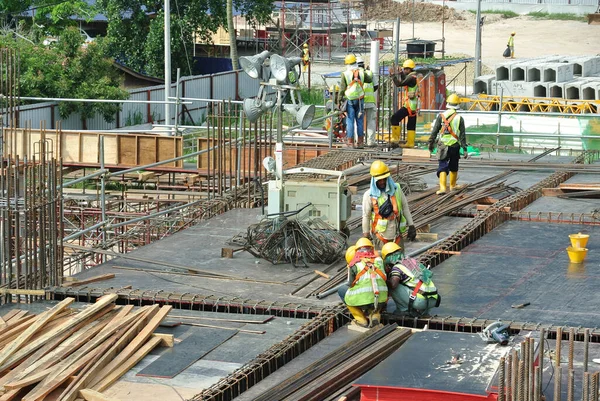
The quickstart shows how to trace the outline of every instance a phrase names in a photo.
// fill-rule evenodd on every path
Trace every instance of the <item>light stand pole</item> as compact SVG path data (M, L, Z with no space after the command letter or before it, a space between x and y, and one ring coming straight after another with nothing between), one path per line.
M169 98L170 96L171 80L171 47L170 24L170 0L164 0L164 52L165 88L165 125L170 127L171 123ZM173 134L169 129L169 135L173 135Z
M481 74L481 0L477 1L476 25L476 36L475 59L475 72L474 70L475 77L473 78L478 78Z
M282 136L283 126L283 112L282 107L284 90L279 85L273 85L273 88L277 90L277 99L276 103L277 113L277 135L275 148L276 176L276 186L278 193L278 208L281 213L283 210L283 195L284 191L283 186L283 140Z

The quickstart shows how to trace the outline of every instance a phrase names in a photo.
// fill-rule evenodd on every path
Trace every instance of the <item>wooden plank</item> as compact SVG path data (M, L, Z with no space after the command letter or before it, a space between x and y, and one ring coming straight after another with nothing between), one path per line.
M0 345L4 346L6 345L18 337L18 335L32 325L35 319L36 315L32 315L16 321L14 325L7 325L1 334L0 339Z
M0 372L8 366L17 361L25 357L39 348L52 338L63 333L73 327L86 320L114 302L119 296L115 294L109 294L103 296L94 304L88 307L81 312L74 316L66 323L58 327L45 335L30 342L23 348L13 355L4 365L0 366Z
M331 278L330 277L330 276L318 270L314 270L314 273L318 275L327 279Z
M429 150L425 149L417 149L406 148L402 149L402 156L403 158L407 157L424 158L428 159L430 158L430 154Z
M205 328L194 332L183 340L178 346L163 352L160 357L151 363L138 373L137 376L141 376L167 378L171 378L176 376L194 363L225 342L235 335L235 333L216 329L209 329Z
M107 280L111 279L115 277L115 274L111 273L107 274L106 274L95 276L85 279L78 281L63 283L62 287L71 287L78 286L95 282Z
M39 315L35 322L31 325L11 343L0 351L0 366L17 350L37 332L37 331L54 317L62 311L76 299L73 298L67 298L49 310Z
M161 338L162 342L161 341L161 346L168 347L173 347L174 345L174 337L172 334L160 333L153 333L151 337L156 337Z
M94 390L99 391L103 391L111 385L146 356L150 352L161 343L162 339L156 337L154 338L150 338L148 342L140 348L132 355L109 374L102 382L93 387Z
M79 392L82 397L87 401L120 401L116 399L108 397L101 393L90 389L84 389Z
M9 289L3 288L1 289L0 290L0 294L5 295L5 294L18 295L26 295L41 296L45 296L47 291L43 290L19 289Z
M433 241L437 241L438 239L438 234L436 233L424 233L426 232L420 233L418 231L416 238L417 241L426 241L424 242Z
M112 371L116 369L136 352L146 341L160 324L160 323L167 315L172 308L170 305L164 305L146 326L119 354L116 358L115 358L106 366L102 370L97 376L97 380L94 380L89 387L90 388L102 391L103 389L101 383L105 383L104 378L108 377Z
M7 322L14 316L21 311L18 309L14 309L10 311L3 316L2 317L3 321L6 322Z
M586 190L600 190L600 183L561 183L560 185L559 183L559 188L563 190L573 190L577 191Z
M249 330L237 328L218 326L213 325L196 323L186 322L180 322L181 325L186 325L198 327L214 328L224 330L233 330L244 333L257 334L264 334L267 332L265 331L253 330Z
M0 401L10 401L14 399L21 393L21 389L17 389L13 390L10 390L6 392L1 396L0 397Z
M145 311L143 317L133 324L131 328L108 350L87 370L78 376L78 378L70 384L67 388L61 395L61 401L70 401L76 398L79 391L80 390L88 386L92 380L96 377L97 373L101 371L118 353L139 331L146 322L147 318L154 315L158 311L159 305L154 305Z
M542 195L548 197L556 197L558 196L563 195L566 193L564 191L558 188L542 188Z

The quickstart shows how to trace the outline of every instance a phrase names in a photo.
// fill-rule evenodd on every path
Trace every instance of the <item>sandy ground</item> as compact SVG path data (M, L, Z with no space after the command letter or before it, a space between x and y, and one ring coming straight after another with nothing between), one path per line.
M506 60L502 56L511 32L515 30L515 55L517 59L553 55L595 55L600 54L600 25L589 25L585 22L569 21L538 20L525 16L507 19L502 19L495 15L490 15L484 25L482 35L482 52L483 74L495 71L496 66ZM450 56L455 55L474 57L475 53L475 15L471 18L444 24L445 53ZM416 39L437 40L442 38L442 23L430 22L415 23L414 31ZM329 64L318 62L312 65L311 85L322 85L320 74L328 72L339 71L343 68L342 62ZM408 22L401 25L400 33L401 39L411 39L413 30L412 23ZM468 71L468 80L467 85L472 85L473 69L471 64ZM454 68L447 68L447 75L452 76L464 64ZM441 50L441 44L437 43L436 50ZM362 56L368 61L369 54Z

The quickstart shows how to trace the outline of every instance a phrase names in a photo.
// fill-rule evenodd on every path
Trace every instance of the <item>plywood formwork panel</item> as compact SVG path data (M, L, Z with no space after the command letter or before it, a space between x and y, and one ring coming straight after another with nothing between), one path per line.
M31 160L34 156L39 160L40 144L42 137L46 139L46 152L50 156L62 159L64 165L72 164L98 166L100 162L100 138L104 137L104 161L107 166L135 166L154 163L183 155L183 142L181 137L164 137L153 135L134 135L126 133L110 133L59 131L20 130L15 130L15 140L20 158L26 157ZM183 167L183 161L177 161L163 165L167 167Z

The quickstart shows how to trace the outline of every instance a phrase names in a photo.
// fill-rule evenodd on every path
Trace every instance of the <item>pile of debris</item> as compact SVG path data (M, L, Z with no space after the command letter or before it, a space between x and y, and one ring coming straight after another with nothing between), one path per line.
M170 311L172 307L155 305L142 307L134 311L132 305L118 306L114 304L118 296L112 294L99 298L97 302L80 311L75 311L67 307L75 300L68 297L52 308L38 315L30 315L27 311L13 310L0 318L0 392L2 400L23 400L27 401L42 400L51 393L55 400L70 401L104 391L162 342L172 344L164 335L154 335L154 331Z
M414 17L414 22L439 22L443 21L450 22L469 19L471 13L457 10L444 6L428 3L415 3L406 1L401 3L393 1L385 2L378 2L372 6L365 4L365 16L367 20L387 20L394 19L399 17L402 23L412 22Z

